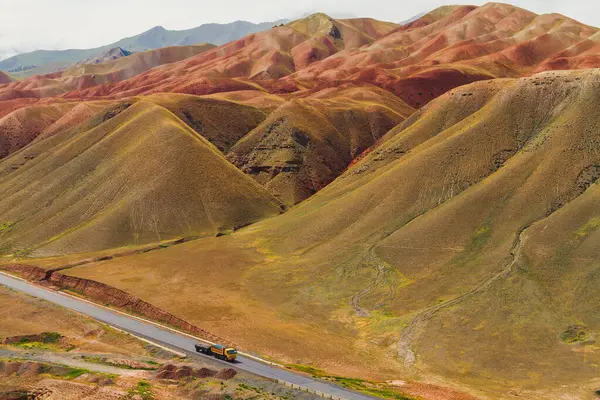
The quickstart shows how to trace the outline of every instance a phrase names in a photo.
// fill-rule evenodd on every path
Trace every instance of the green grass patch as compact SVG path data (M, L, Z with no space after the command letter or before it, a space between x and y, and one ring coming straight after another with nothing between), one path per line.
M45 343L55 343L59 341L63 336L60 333L56 332L43 332L42 335L42 342Z
M25 249L20 249L16 251L15 251L13 255L18 258L23 258L27 257L32 253L34 249L30 248L23 248Z
M82 368L77 368L69 367L69 369L67 373L61 376L67 379L74 379L82 375L89 373L89 370Z
M566 331L561 334L561 340L565 343L572 344L585 341L587 337L587 331L585 327L581 325L572 325L568 327Z
M59 342L64 336L57 332L44 332L40 335L24 336L18 342L11 344L14 346L29 350L29 349L50 350L57 350L60 346ZM69 350L72 350L76 347L72 346L71 347Z
M415 398L404 395L398 392L394 389L385 384L356 378L342 377L328 374L324 371L311 366L296 364L287 364L286 368L292 369L312 375L314 378L318 378L336 383L345 388L355 391L385 399L400 400L415 400Z
M128 394L126 397L127 399L131 399L135 396L141 397L142 400L151 400L155 399L154 395L151 388L151 384L147 381L143 380L138 382L136 386L129 390Z
M578 229L575 233L575 235L579 238L584 238L594 231L599 227L600 227L600 217L593 217L585 224Z
M12 345L25 349L36 349L49 350L56 349L55 344L63 337L60 333L56 332L44 332L38 337L37 335L29 337L26 336L22 338L17 342ZM32 338L39 339L40 340L35 340Z
M263 390L257 387L251 386L244 383L240 383L238 386L238 389L242 389L250 391L253 391L257 393L262 393L263 391Z
M0 224L0 234L4 233L9 232L16 223L14 222L5 222Z
M54 350L55 346L52 345L39 342L25 342L23 343L15 343L14 345L17 347L28 350L34 349L43 350Z
M470 242L467 248L467 250L471 251L475 251L480 249L486 244L490 237L492 232L490 224L486 222L474 232L470 239Z
M488 222L486 222L474 231L463 251L459 253L450 261L450 265L457 267L465 267L477 260L477 258L481 255L481 251L488 242L492 235L492 225Z

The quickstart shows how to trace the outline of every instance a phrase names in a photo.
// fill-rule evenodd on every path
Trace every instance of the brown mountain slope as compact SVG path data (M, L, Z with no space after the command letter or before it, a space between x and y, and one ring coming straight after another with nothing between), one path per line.
M211 44L203 43L195 45L166 47L137 53L124 57L100 63L90 64L80 64L73 66L62 73L61 78L78 77L93 75L95 84L113 83L132 77L159 65L168 64L192 57L203 52L210 50L217 47Z
M243 171L255 179L285 203L292 205L310 196L332 181L344 171L355 157L371 146L390 129L406 118L414 110L388 92L375 87L347 85L336 89L327 89L313 93L307 93L301 98L292 100L258 91L243 91L205 97L181 94L159 94L144 96L144 100L164 107L172 112L186 124L212 143ZM71 128L85 121L114 100L104 100L94 102L36 105L19 109L0 120L0 128L4 127L10 141L6 145L6 155L24 147L39 135L43 138ZM46 112L57 108L71 110L66 114L44 119L45 124L33 124L52 113ZM11 122L16 116L26 116L27 123L16 130ZM140 98L130 98L126 102L136 101Z
M246 81L249 79L260 84L264 80L269 81L288 75L314 62L325 58L343 49L355 49L376 39L373 35L382 35L392 30L397 25L370 19L346 20L335 20L323 14L315 14L306 18L263 32L253 34L166 68L156 68L131 79L116 84L100 86L85 90L70 92L69 97L87 97L102 96L121 97L158 92L180 92L200 95L226 91L256 89L256 83Z
M0 87L0 98L4 97L8 98L31 97L35 98L59 96L71 91L82 90L99 85L115 83L135 76L154 67L183 60L216 47L210 44L200 44L196 45L167 47L143 52L97 64L80 64L72 66L66 70L46 75L36 76L20 81L14 82Z
M561 52L592 40L598 29L584 25L559 14L538 15L511 5L499 3L489 3L480 7L471 6L447 7L437 10L406 26L397 29L370 44L353 51L342 51L324 60L312 64L308 67L282 80L280 84L290 86L294 82L330 82L336 80L349 80L375 83L395 93L412 106L421 106L456 86L478 80L502 77L516 77L529 74L539 69L555 69L552 65L575 69L597 66L597 49L578 62L564 62Z
M343 172L354 159L388 131L406 118L413 110L394 96L376 87L363 87L349 86L335 89L324 90L307 97L288 101L272 112L264 122L246 135L229 151L228 158L243 171L251 175L280 200L293 205L309 197L328 184Z
M58 103L46 105L35 105L18 109L0 118L0 159L16 151L25 146L32 141L39 135L50 135L58 130L70 128L86 120L106 106L107 102L98 102L78 103L72 102L70 103Z
M596 179L600 174L597 130L600 72L595 71L549 73L528 78L481 82L451 91L425 107L383 138L382 144L325 189L282 215L254 225L229 237L204 240L149 256L144 255L74 268L65 273L98 280L133 293L224 336L238 337L242 344L295 363L321 365L333 371L382 379L413 377L470 386L473 392L500 399L510 390L527 398L552 399L565 395L588 396L600 361L593 339L600 325L595 308L596 295ZM232 290L230 285L212 284L204 296L192 276L210 272L216 262L235 265L227 275L229 282L240 282L241 288ZM175 274L180 301L173 301L169 285L148 291ZM225 322L218 318L215 299L235 317ZM324 351L317 345L325 340L340 344ZM235 336L241 325L246 328L243 337ZM198 307L189 307L190 298Z
M376 85L397 95L410 105L418 108L455 87L475 81L495 78L523 76L549 69L580 69L600 66L597 39L598 30L558 14L539 15L508 4L489 3L482 6L446 6L435 10L416 21L401 27L385 22L368 19L335 20L323 14L316 14L289 24L251 35L181 61L140 73L152 65L143 62L143 67L120 68L120 64L144 57L135 55L112 62L119 71L62 77L46 76L0 86L0 99L24 98L44 96L65 96L71 98L89 98L100 97L121 98L158 92L179 92L199 95L240 90L266 90L272 93L288 93L334 86L344 82Z
M280 204L261 187L230 164L219 151L165 108L141 100L130 106L125 104L92 119L87 127L66 130L39 141L0 162L0 187L4 195L0 201L0 212L3 220L2 239L3 251L19 250L39 254L72 253L193 235L211 235L232 230L280 212Z
M530 261L520 251L520 240L530 237L529 226L546 227L546 217L561 214L560 208L571 205L599 176L597 124L600 117L596 108L600 78L598 71L581 73L541 75L517 81L497 81L468 86L444 96L387 137L383 145L343 177L302 206L274 221L264 233L273 235L271 251L288 253L312 249L303 255L306 277L318 272L332 278L308 285L314 291L326 290L340 300L354 296L352 304L360 315L378 314L381 310L396 316L413 316L420 310L429 310L411 321L398 342L399 355L405 363L476 385L496 385L500 379L528 389L559 384L577 385L595 377L596 356L581 359L578 348L561 342L560 337L571 325L584 324L592 337L600 321L589 312L595 286L585 278L593 269L580 269L570 255L557 251L563 258L563 274L573 280L561 280L547 267L539 268L537 277L529 276ZM337 282L336 270L356 271L345 294L342 283L332 293L327 288ZM562 291L565 297L579 292L578 302L562 303L551 292ZM372 273L373 285L354 292L356 282ZM566 238L582 227L584 223L570 225ZM441 315L432 325L426 324L431 315ZM272 285L286 285L282 278Z
M249 79L274 92L291 92L337 84L341 81L376 84L398 95L413 107L419 107L456 86L478 80L500 77L516 77L532 73L537 70L561 67L582 68L596 65L597 48L588 48L598 30L557 14L540 15L503 3L489 3L481 7L469 6L443 7L406 26L398 27L375 20L334 20L320 13L225 45L170 68L153 70L120 84L97 87L91 90L73 92L68 96L124 96L159 91L171 91L201 94L249 88L253 85L233 78ZM565 59L564 53L578 48L586 48L591 51L572 60Z
M156 103L172 111L185 123L212 143L227 156L231 162L262 185L275 196L288 205L293 205L310 196L332 181L346 169L355 157L371 146L390 129L406 118L414 110L393 95L376 87L347 85L336 89L328 89L308 94L298 99L289 99L257 91L243 91L207 96L196 96L180 94L158 94L142 97L147 101Z
M181 94L157 94L143 97L145 101L153 102L169 110L189 126L218 148L221 152L226 153L239 140L265 120L268 114L260 108L253 105L247 105L228 99L221 99Z
M3 71L0 71L0 84L5 84L10 83L15 81L16 79L9 74Z

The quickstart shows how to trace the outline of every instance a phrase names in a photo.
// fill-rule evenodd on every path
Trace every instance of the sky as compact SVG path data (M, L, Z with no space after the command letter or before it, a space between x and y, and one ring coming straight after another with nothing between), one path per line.
M157 25L174 30L188 29L209 22L224 23L239 20L261 22L297 17L309 12L321 11L330 14L349 14L361 17L368 17L395 22L405 21L413 16L446 4L483 4L487 1L401 0L258 0L219 0L210 2L203 0L40 0L0 0L0 59L19 53L42 49L92 48L112 43L124 37L136 35ZM600 0L507 0L507 2L538 13L558 12L587 24L600 27Z

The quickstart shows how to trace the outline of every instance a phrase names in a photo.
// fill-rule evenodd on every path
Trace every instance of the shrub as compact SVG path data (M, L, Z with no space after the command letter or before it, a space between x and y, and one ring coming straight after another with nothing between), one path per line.
M55 343L62 338L61 334L57 332L43 332L42 335L42 342L45 343Z

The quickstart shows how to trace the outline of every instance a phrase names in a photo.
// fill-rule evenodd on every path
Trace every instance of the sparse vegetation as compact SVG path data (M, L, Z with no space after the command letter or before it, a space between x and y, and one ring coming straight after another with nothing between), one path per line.
M3 222L5 223L0 223L0 234L5 233L12 229L12 228L15 224L15 222Z
M76 368L68 367L68 371L63 375L64 378L69 379L74 379L84 374L90 373L89 372L89 370L81 368Z
M33 251L35 249L31 248L22 248L24 249L19 249L14 252L13 255L17 258L25 258L29 256Z
M136 395L143 400L154 400L155 398L150 382L144 380L138 382L136 386L130 389L128 393L127 399L133 399Z
M285 367L309 374L313 377L333 382L338 384L348 389L360 392L366 394L386 399L401 400L415 400L415 398L401 394L396 390L383 383L379 383L361 379L342 377L328 374L323 370L310 366L295 364L289 364Z
M56 332L43 332L42 335L42 342L45 343L55 343L59 341L63 336L60 333Z
M494 3L482 7L458 6L440 8L403 27L371 19L336 21L322 13L290 23L284 29L257 33L230 46L136 76L118 85L102 73L106 66L84 67L95 82L81 82L69 71L0 89L6 114L0 122L0 160L1 251L29 258L15 262L63 269L49 281L73 281L102 303L135 305L150 318L175 315L215 336L241 340L249 350L288 360L308 360L316 366L292 366L297 370L377 397L404 398L403 387L381 383L411 370L409 376L475 387L491 399L521 386L560 395L585 382L587 397L600 365L600 351L594 351L598 324L597 300L600 296L599 244L600 152L600 70L578 70L599 65L598 30L555 13L540 16L509 5ZM124 255L95 257L97 250L151 242L162 251L130 249ZM22 333L21 317L41 318L38 312L13 316L2 310L2 327ZM60 125L88 103L101 104L103 109L81 112L68 130ZM222 397L231 387L215 379L205 385ZM83 346L103 335L74 329ZM179 246L166 245L173 237L202 238ZM144 388L159 397L162 384ZM54 346L42 340L20 346ZM259 393L259 388L249 385L241 390ZM61 255L49 261L32 257ZM92 289L90 279L105 285Z
M58 348L54 345L64 336L57 332L44 332L40 335L25 336L21 338L17 342L13 345L24 349L41 349L45 350L56 349Z
M592 217L586 224L582 226L575 232L576 236L580 238L584 238L594 231L599 227L600 227L600 217Z
M561 340L568 344L572 344L585 341L587 336L587 330L584 326L580 325L570 325L561 335Z

